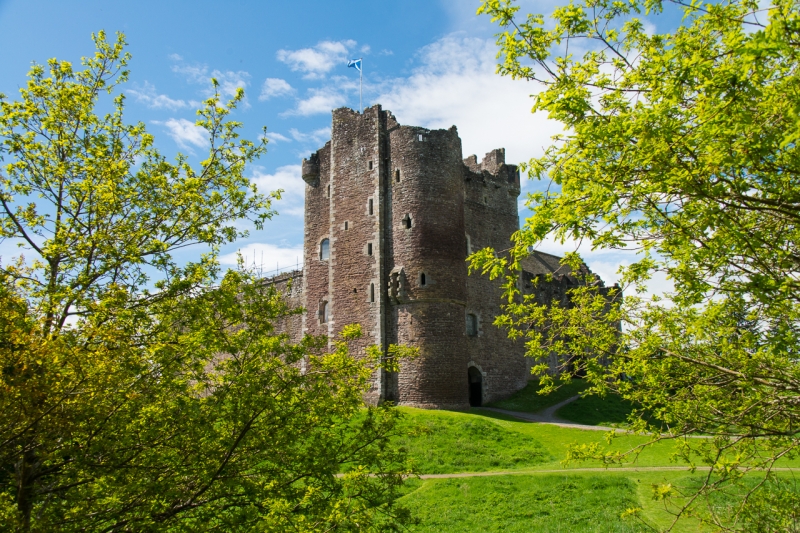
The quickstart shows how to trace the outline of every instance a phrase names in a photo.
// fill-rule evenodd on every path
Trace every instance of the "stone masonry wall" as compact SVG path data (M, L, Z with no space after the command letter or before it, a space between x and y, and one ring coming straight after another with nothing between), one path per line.
M487 154L479 164L474 155L464 160L465 199L464 204L467 242L471 252L490 246L499 254L503 254L511 246L510 237L519 227L517 200L520 193L519 173L515 165L505 165L505 153L501 148ZM470 358L470 366L476 366L483 376L483 401L488 402L504 398L525 386L530 376L529 365L524 357L524 342L509 339L505 331L493 324L494 317L500 313L501 293L501 280L489 280L487 276L475 274L467 279L468 300L466 312L474 314L479 318L477 335L467 337L467 345ZM466 381L467 369L462 372Z
M361 356L368 345L403 344L420 348L420 358L403 362L397 375L377 371L366 401L373 403L384 400L426 408L466 408L470 400L469 367L480 370L483 403L506 397L527 384L532 362L524 358L524 341L512 341L492 322L500 310L500 283L479 275L467 276L467 253L488 246L503 254L509 247L511 234L518 229L517 199L520 192L519 173L515 165L506 165L504 149L492 150L479 163L475 155L462 160L461 142L456 129L436 130L400 125L393 115L376 105L361 113L345 108L334 110L331 141L303 162L303 178L306 182L304 265L303 276L295 272L273 282L282 287L293 282L290 298L300 300L307 310L300 320L289 319L280 325L294 337L305 332L334 339L348 323L361 323L365 335L354 351ZM520 282L525 292L538 294L546 301L563 301L576 278L558 266L558 257L534 253L524 261ZM478 319L477 335L467 334L467 317L473 313ZM329 238L330 258L320 258L320 243ZM328 309L327 323L320 312L326 304Z
M381 169L382 152L381 147L382 114L379 107L372 107L361 114L346 108L336 109L333 114L331 154L331 192L330 225L331 229L330 290L333 302L330 324L331 335L337 335L346 324L360 323L365 335L354 347L355 356L363 356L368 345L382 345L380 266L381 252L379 244L380 228L379 224ZM374 386L367 396L367 401L378 402L382 394L382 379L379 371L375 377Z
M389 129L389 164L393 175L386 198L392 212L384 230L390 243L385 269L390 283L394 283L390 309L387 315L392 326L391 341L417 346L421 357L404 363L397 379L397 403L404 405L438 408L459 408L468 406L468 383L466 379L468 356L465 343L464 312L466 301L466 265L464 261L464 214L463 205L464 187L461 158L461 143L455 128L431 131L421 128L405 126L395 126Z

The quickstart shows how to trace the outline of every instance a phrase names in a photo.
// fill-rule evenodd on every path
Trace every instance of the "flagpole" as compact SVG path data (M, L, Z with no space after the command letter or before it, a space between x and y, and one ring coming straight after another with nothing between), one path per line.
M360 112L364 113L363 112L363 104L362 100L363 94L363 58L359 58L359 59L361 63L361 69L359 69L360 75Z

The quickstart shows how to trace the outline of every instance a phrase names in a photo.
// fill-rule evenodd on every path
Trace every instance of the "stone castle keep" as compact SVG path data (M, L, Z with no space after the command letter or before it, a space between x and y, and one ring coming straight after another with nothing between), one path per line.
M290 301L307 309L302 316L290 318L281 326L297 338L304 333L335 337L347 323L361 323L365 334L357 351L373 345L403 344L420 348L420 357L403 363L399 373L377 372L368 402L388 401L425 408L463 408L503 398L524 387L529 379L531 362L524 357L524 342L508 340L505 331L491 324L500 310L500 285L483 276L468 276L466 258L470 252L487 246L499 251L510 247L509 237L519 228L517 203L521 180L516 166L505 164L505 149L492 150L479 162L474 155L462 160L461 142L455 126L443 131L400 125L392 114L376 105L360 113L344 107L333 111L331 140L301 164L305 184L304 270L281 274L268 281L284 288L291 279ZM559 265L559 257L534 252L526 261L520 283L543 300L564 299L567 289L577 281ZM532 286L531 279L553 273L553 280Z

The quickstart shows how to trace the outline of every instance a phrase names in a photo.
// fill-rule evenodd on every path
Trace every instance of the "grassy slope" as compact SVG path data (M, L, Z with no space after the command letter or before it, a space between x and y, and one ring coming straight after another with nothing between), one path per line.
M473 472L529 468L545 463L552 463L554 458L535 437L496 423L490 419L463 413L443 411L427 411L416 409L403 409L407 415L402 423L401 429L403 436L397 438L396 443L408 449L415 471L420 473L431 474L462 472Z
M537 381L530 381L526 387L505 400L494 402L487 406L530 413L536 412L579 394L587 388L588 384L583 379L574 379L568 384L562 385L557 389L549 394L545 395L539 394L540 387Z
M417 490L405 497L403 501L422 522L411 530L416 532L461 533L465 531L486 532L502 531L507 532L632 532L646 530L634 521L620 519L620 515L627 508L637 505L636 485L625 477L561 475L551 474L538 476L510 476L461 478L424 481Z
M514 475L441 479L409 480L408 493L402 500L423 522L410 530L418 532L505 531L640 531L641 524L634 519L621 519L620 514L628 507L641 507L641 520L661 531L671 525L673 517L652 495L654 485L668 483L678 487L692 482L692 476L687 470L655 471L647 468L684 466L671 461L675 445L667 440L645 448L635 461L624 465L627 469L613 468L599 472L583 472L574 470L602 466L599 462L561 463L570 445L599 443L608 451L628 451L649 441L649 437L618 433L609 445L605 440L606 432L576 429L528 422L488 410L474 409L468 412L430 411L400 407L405 416L402 429L406 434L398 439L409 451L418 473L425 474L467 472L520 472ZM680 533L709 531L692 519L683 519L672 531ZM779 466L800 466L800 460L782 461ZM546 470L561 470L557 475Z

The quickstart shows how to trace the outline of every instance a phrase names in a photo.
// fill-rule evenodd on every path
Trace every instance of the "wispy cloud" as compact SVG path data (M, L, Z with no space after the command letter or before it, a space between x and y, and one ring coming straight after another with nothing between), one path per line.
M304 133L294 128L290 129L290 135L297 141L303 143L308 143L321 144L330 139L331 133L331 127L324 127L326 128L321 128L308 133Z
M301 177L301 165L286 165L280 167L272 174L266 173L263 167L258 166L254 167L251 179L257 186L260 192L265 194L281 188L284 192L281 203L294 203L298 200L302 202L304 197L305 189L305 183Z
M344 92L345 87L339 86L334 87L312 88L308 90L308 97L297 101L295 108L283 112L281 116L292 116L294 115L307 116L318 114L328 114L334 109L342 106L347 103L348 99Z
M494 148L505 147L508 163L519 163L542 153L543 148L551 143L551 136L562 131L561 124L548 120L544 113L531 114L531 94L539 89L535 86L522 81L499 76L495 73L497 48L494 39L465 38L458 36L448 36L422 48L418 53L418 65L408 77L387 80L375 100L394 113L402 123L435 128L447 128L456 124L463 143L465 157L476 153L479 157Z
M245 89L249 84L250 74L245 71L231 71L211 70L205 65L195 65L177 64L172 66L172 71L183 75L189 82L209 86L211 78L215 78L218 82L221 95L228 98L232 98L240 87ZM203 92L209 96L212 94L211 89L207 89ZM244 106L249 108L249 104L245 99Z
M275 132L268 132L266 138L271 142L291 142L291 139L279 133Z
M220 263L228 265L236 265L240 254L247 266L255 266L263 269L265 274L269 274L278 269L282 271L303 266L303 249L301 245L283 246L267 243L250 243L235 252L219 256Z
M298 71L304 73L304 79L322 79L334 66L345 62L351 49L357 45L356 41L350 40L343 41L322 41L313 47L294 50L280 49L276 55L278 60L287 64L292 71Z
M198 107L200 103L192 101L187 101L180 99L173 99L164 94L158 94L154 85L146 81L142 86L126 90L126 93L132 96L139 103L141 103L152 109L163 109L176 110L189 107Z
M169 55L168 58L174 61L182 61L183 59L184 58L180 55L176 53L173 53Z
M282 79L276 78L268 78L264 81L259 98L260 101L264 101L273 97L277 97L292 94L294 90L289 83Z
M203 148L208 146L208 131L188 120L184 119L179 119L171 118L166 121L153 121L153 124L166 126L167 132L180 147L191 151L191 147Z

